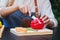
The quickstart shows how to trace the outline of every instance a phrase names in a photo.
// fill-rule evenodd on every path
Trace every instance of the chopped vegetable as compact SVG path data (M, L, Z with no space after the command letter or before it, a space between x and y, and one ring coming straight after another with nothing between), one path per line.
M0 28L2 28L2 22L0 20Z

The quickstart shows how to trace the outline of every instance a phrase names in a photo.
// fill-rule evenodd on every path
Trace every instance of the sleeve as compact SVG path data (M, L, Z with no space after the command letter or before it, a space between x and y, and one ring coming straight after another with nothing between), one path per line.
M10 0L0 0L0 7L6 7L8 5L8 1Z
M42 7L41 12L42 15L47 15L49 17L50 21L52 21L54 23L54 27L56 27L58 23L54 16L54 15L51 8L51 4L49 0L43 0L42 3L41 7L42 5L41 9Z

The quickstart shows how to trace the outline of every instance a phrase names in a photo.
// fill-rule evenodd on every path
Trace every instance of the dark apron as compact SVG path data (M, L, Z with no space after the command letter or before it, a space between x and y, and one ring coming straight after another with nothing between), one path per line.
M11 28L18 27L22 26L23 22L23 20L22 22L23 18L25 18L29 20L32 20L31 16L27 15L22 13L22 12L18 10L16 11L11 14L7 16L3 19L3 24L4 24L6 28ZM32 13L32 15L35 15L35 13Z

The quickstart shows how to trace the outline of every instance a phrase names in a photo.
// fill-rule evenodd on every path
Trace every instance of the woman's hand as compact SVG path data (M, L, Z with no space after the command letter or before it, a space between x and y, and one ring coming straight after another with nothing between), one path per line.
M50 28L54 28L53 25L54 27L54 23L51 21L50 20L48 16L44 15L45 16L41 17L44 22L45 26L50 26Z

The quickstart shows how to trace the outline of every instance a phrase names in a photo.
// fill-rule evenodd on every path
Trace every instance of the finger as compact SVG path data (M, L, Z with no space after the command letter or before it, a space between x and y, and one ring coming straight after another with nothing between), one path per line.
M20 7L20 11L24 13L25 13L25 6L24 5Z
M48 19L49 19L46 15L42 20L44 21Z
M25 8L23 6L23 13L25 13Z
M25 6L24 9L24 13L27 14L28 14L28 6Z
M48 18L45 22L44 20L44 24L51 22L50 21Z
M25 9L26 10L25 13L28 14L29 8L28 10L28 6L26 6Z
M27 10L29 13L29 6L27 6Z
M29 9L29 16L33 15L31 13L31 9Z
M39 17L43 19L46 15L43 16Z
M22 7L24 6L20 7L20 11L24 13L24 7Z
M30 17L31 15L31 10L29 6L28 5L28 11Z
M45 26L49 25L50 22L48 22L44 24Z
M23 8L20 8L20 11L23 11Z

